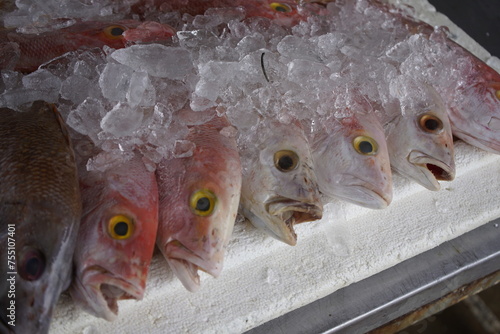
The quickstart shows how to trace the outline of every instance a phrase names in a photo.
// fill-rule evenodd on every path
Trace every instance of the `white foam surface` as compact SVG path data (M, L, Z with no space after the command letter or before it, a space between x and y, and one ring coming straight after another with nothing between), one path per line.
M483 151L459 141L455 146L456 162L456 180L442 183L441 191L433 192L407 180L394 175L394 200L386 210L372 210L345 203L336 202L326 205L323 220L297 225L298 242L295 248L279 242L243 222L237 223L227 252L223 270L218 280L201 273L201 289L195 293L188 292L174 275L158 251L152 262L145 295L143 301L120 301L118 320L111 322L96 318L76 308L68 295L63 295L54 313L50 333L82 333L86 334L111 333L240 333L325 296L341 288L370 276L472 230L500 216L500 203L497 198L497 192L500 187L500 156ZM397 3L412 4L418 17L434 25L447 25L459 43L500 71L500 61L489 54L425 0L401 0Z

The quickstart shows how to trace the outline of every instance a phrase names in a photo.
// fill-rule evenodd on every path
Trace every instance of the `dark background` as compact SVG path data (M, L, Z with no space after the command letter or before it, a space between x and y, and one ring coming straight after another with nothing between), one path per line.
M428 0L437 10L445 15L494 56L500 57L500 0Z

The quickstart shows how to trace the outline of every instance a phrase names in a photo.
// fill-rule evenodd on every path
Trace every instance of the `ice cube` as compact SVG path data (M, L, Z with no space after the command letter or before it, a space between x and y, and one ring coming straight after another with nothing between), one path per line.
M102 118L106 112L104 105L98 100L92 98L88 98L79 105L74 109L70 111L66 121L68 125L75 130L80 133L88 136L95 142L97 142L97 133L101 131L100 128L100 122Z
M142 121L145 114L139 109L126 103L119 102L103 117L100 123L101 128L106 132L116 137L121 137L125 136L130 135L142 125Z
M76 105L82 103L88 96L94 95L89 92L96 86L90 80L85 77L77 75L73 75L64 80L61 87L60 93L62 98L69 100Z
M116 102L118 101L122 102L126 101L126 96L129 89L130 85L131 78L134 72L130 67L120 64L112 63L108 63L105 67L101 74L99 78L99 85L102 91L103 96L107 98L108 100Z
M158 44L149 44L147 45L133 45L127 48L117 50L111 54L111 57L120 63L126 65L135 70L145 72L154 77L174 79L182 79L194 70L190 54L186 49L179 47L169 47Z

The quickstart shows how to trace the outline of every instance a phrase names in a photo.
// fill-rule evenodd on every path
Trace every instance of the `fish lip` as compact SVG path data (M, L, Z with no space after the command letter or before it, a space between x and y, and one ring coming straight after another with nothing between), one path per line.
M359 182L355 183L351 183L346 185L350 190L350 191L355 190L358 196L347 196L341 193L335 194L335 196L341 199L355 204L361 206L372 209L384 209L389 206L392 200L392 192L385 194L381 191L377 191L377 187L372 184L368 182L364 182L360 183Z
M201 270L211 275L215 278L219 276L223 266L217 261L213 259L205 259L190 250L177 240L173 240L166 243L164 250L165 257L170 266L185 288L192 292L194 292L200 288L200 280L197 271Z
M452 181L455 175L455 171L454 166L451 166L420 151L411 151L408 157L408 161L413 165L420 171L424 178L419 178L418 182L423 186L430 190L436 191L440 189L440 185L438 180L443 181Z
M89 302L89 306L96 315L110 321L114 320L117 316L118 312L117 300L131 299L142 300L144 293L144 288L137 286L114 274L99 265L94 265L85 269L80 280L81 288L87 297L94 294L95 298L86 298L85 300ZM120 297L117 293L121 293Z
M264 204L266 212L273 217L284 223L285 229L281 228L279 229L284 234L281 236L276 235L279 239L291 245L296 245L297 236L293 228L294 224L298 224L321 219L323 211L322 205L318 202L307 202L288 198L280 196L276 196L266 201Z

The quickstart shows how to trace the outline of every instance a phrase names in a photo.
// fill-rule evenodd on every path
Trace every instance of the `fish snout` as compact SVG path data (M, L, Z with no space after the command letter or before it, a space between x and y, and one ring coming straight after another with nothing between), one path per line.
M136 272L136 275L123 277L111 272L100 266L96 265L86 268L79 278L75 278L75 282L70 289L71 296L77 301L90 313L110 321L114 320L118 313L118 300L132 299L141 300L144 294L147 268L136 268L130 272Z
M417 172L412 175L411 177L420 184L430 190L436 191L440 189L439 181L452 181L455 176L455 165L452 153L449 160L445 162L434 158L420 151L411 151L408 157L408 161L415 167Z
M392 175L389 173L381 173L378 175L370 175L371 177L360 178L359 175L345 174L340 175L337 182L333 183L324 183L320 189L327 197L335 197L348 202L371 209L384 209L391 203L393 194L392 189Z
M309 201L296 200L283 197L275 197L265 203L266 211L272 216L277 216L288 225L298 224L300 223L318 220L322 218L323 208L320 200L315 198Z
M162 250L167 261L174 272L186 289L193 292L199 289L200 281L198 273L198 270L201 270L216 278L220 275L222 268L224 249L222 248L215 252L211 252L207 253L203 251L197 252L189 249L176 239L167 243ZM202 254L197 254L201 252Z

